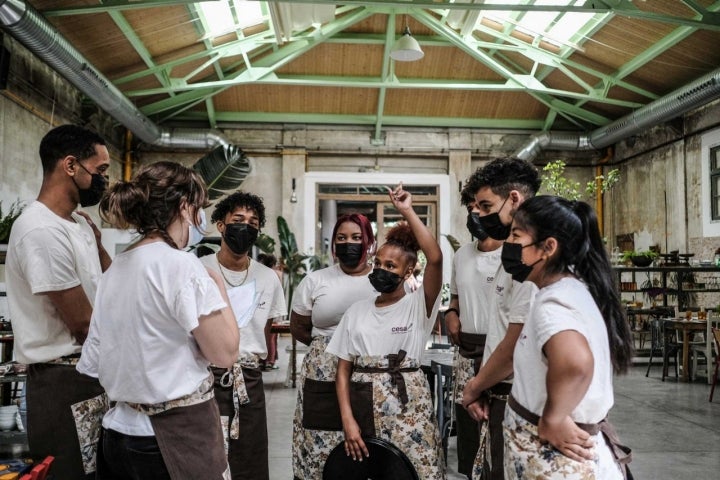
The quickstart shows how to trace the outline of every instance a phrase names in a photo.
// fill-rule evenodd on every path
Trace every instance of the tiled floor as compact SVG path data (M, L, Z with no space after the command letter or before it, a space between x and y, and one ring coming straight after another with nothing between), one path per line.
M633 448L632 470L636 479L659 480L672 479L713 480L720 477L720 386L713 403L708 402L710 386L706 383L680 383L671 378L664 382L660 381L660 366L653 367L648 378L644 376L647 367L640 365L633 368L628 376L616 377L615 386L616 405L610 416L623 442ZM297 390L285 386L288 355L285 351L290 339L284 336L280 341L281 360L280 369L264 373L267 401L270 450L270 480L292 480L291 449L292 418L294 414ZM463 479L456 471L457 464L454 437L450 437L448 479ZM298 366L303 357L298 356Z

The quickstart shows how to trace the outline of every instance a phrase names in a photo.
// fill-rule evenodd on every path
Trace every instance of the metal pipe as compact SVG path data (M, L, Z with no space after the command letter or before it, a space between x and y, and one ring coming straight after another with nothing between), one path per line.
M514 155L519 158L531 161L537 157L541 151L546 149L561 150L587 150L598 149L615 144L621 140L637 133L644 129L671 119L708 103L720 97L720 68L625 116L609 124L584 135L553 132L543 132L533 135Z
M229 140L218 130L182 129L166 129L160 128L131 103L112 83L89 63L39 12L22 0L0 0L0 27L9 32L13 37L95 102L99 106L143 141L156 146L198 149L208 149L221 145L230 145Z

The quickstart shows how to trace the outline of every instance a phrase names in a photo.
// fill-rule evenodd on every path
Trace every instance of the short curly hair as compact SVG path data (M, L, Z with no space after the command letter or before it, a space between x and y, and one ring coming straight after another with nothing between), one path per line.
M213 224L219 221L224 221L225 217L230 213L241 207L255 212L259 219L260 228L264 227L266 222L265 207L262 198L256 195L246 192L238 191L227 196L216 205L211 217L211 221Z
M504 197L508 195L510 191L516 190L528 197L534 196L540 188L541 179L537 168L529 162L515 157L508 157L504 158L496 158L474 172L467 181L464 189L473 196L482 188L490 187L494 194Z

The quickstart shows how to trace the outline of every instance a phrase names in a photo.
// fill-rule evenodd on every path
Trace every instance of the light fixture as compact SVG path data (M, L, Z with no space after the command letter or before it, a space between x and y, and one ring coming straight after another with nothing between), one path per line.
M290 203L297 203L298 201L296 193L296 179L294 178L292 178L292 191L290 199Z
M424 53L421 49L418 41L414 38L412 36L408 25L406 25L403 35L396 41L391 50L390 55L391 58L397 61L414 61L424 58Z

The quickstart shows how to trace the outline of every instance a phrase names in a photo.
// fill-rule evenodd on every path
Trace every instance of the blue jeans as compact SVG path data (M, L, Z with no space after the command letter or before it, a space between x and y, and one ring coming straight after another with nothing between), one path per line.
M101 480L170 480L170 476L166 467L155 436L136 436L126 435L116 431L103 428L98 448L97 463L97 474L96 479Z

